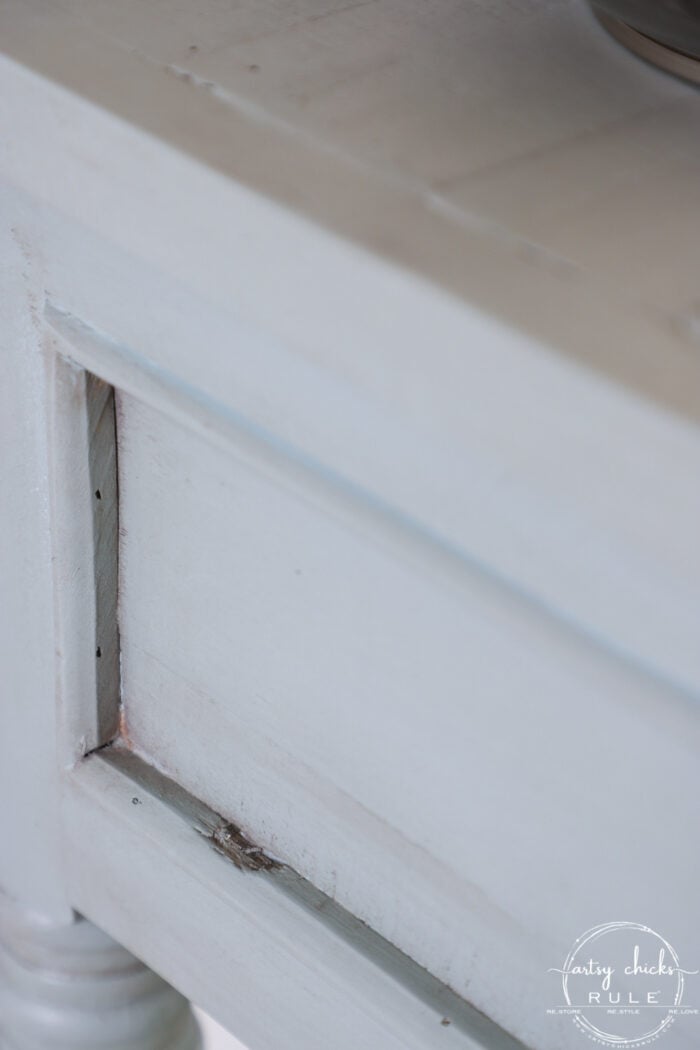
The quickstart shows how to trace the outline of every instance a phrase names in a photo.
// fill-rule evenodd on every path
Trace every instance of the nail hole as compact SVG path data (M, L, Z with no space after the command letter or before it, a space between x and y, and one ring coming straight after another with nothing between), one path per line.
M101 648L99 645L96 650L96 656L97 658L101 658L102 655Z
M98 488L95 492L95 495L96 499L101 500L101 492Z

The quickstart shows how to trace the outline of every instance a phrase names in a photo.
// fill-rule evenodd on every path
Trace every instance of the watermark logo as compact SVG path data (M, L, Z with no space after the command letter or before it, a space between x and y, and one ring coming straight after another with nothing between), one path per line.
M698 970L682 968L676 952L664 938L647 926L630 922L614 922L593 927L577 939L561 968L552 966L549 971L560 976L564 1003L548 1010L548 1014L569 1014L581 1031L594 1041L607 1046L640 1047L653 1041L669 1029L680 1015L698 1015L698 1009L684 1003L687 976L698 974Z

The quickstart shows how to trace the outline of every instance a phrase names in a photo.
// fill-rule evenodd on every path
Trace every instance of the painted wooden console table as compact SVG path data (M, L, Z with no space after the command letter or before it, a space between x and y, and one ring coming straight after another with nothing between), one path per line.
M4 1050L192 1050L198 1039L187 1000L199 1003L255 1050L571 1049L588 1043L568 1017L547 1015L561 995L553 975L577 934L600 922L632 919L662 931L690 961L698 949L697 841L699 660L700 94L640 64L601 33L583 5L556 0L191 0L5 0L0 7L2 626L0 1041ZM697 1018L678 1019L669 1048L697 1046Z

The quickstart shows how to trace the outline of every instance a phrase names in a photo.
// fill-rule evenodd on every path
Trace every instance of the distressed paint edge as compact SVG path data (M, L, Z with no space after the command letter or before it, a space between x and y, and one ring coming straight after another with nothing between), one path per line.
M337 1050L365 1044L381 1050L523 1050L523 1044L285 864L274 862L271 866L247 871L217 848L211 832L226 819L135 754L117 745L93 752L63 776L63 796L69 845L83 842L80 850L68 848L73 860L69 885L76 905L86 916L98 915L104 928L255 1050L285 1045L285 1005L262 1018L253 1006L266 997L289 1000L308 1028L308 1050L332 1045ZM236 980L228 967L244 966L257 987L252 1010L229 992ZM159 894L158 909L173 913L158 939L145 936L153 894ZM198 937L191 942L175 920L183 900L188 900L187 915L201 917ZM339 1034L337 1018L352 1016L347 1033ZM186 956L172 949L175 942L188 944ZM108 881L98 873L110 870ZM126 911L118 902L129 899Z

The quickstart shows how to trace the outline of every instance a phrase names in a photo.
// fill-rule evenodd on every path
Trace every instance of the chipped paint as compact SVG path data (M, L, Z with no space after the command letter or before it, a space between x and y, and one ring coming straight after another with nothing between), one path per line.
M223 822L207 837L217 851L231 860L239 870L245 870L254 871L279 869L282 865L267 855L261 847L254 844L247 839L236 825L228 822Z

